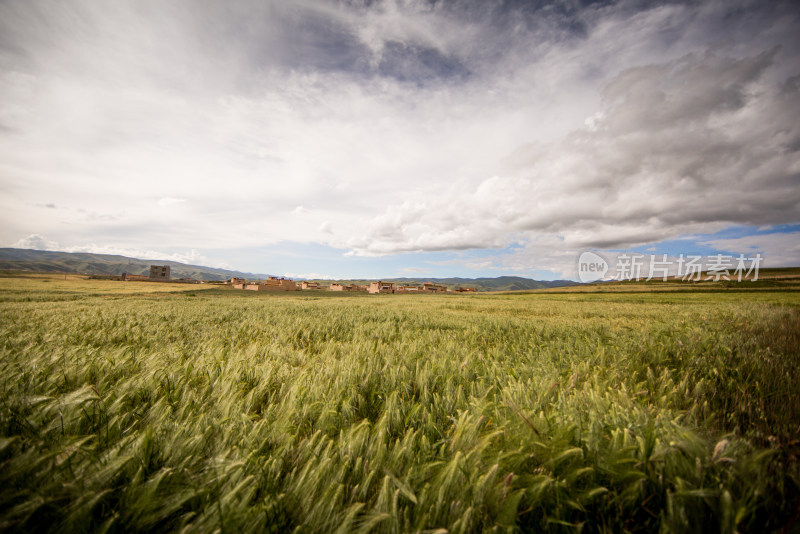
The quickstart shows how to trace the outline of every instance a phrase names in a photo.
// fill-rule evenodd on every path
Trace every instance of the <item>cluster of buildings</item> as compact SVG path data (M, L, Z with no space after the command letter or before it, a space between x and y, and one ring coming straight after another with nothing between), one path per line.
M250 282L240 278L232 278L228 283L237 289L260 291L293 291L301 289L293 280L283 278L269 277L266 281Z
M236 289L258 291L281 291L318 290L364 292L375 294L384 293L395 294L406 293L410 294L451 293L457 292L461 293L478 291L475 287L461 287L454 289L450 289L445 286L427 282L420 286L408 285L396 285L392 282L376 281L366 285L332 283L327 287L317 282L303 281L298 283L288 278L269 277L269 279L255 282L246 280L242 278L232 278L225 283ZM170 275L170 266L151 265L149 276L123 273L118 279L124 281L163 281L200 283L200 281L187 279L171 280Z
M475 287L460 287L452 290L443 285L427 282L420 286L396 285L391 282L376 281L366 285L331 283L328 287L315 282L303 281L298 284L291 279L270 277L266 280L257 282L248 282L240 278L232 278L228 283L233 287L237 289L260 291L284 291L307 290L318 290L364 292L375 294L382 293L396 294L401 293L412 293L419 294L426 293L467 292L477 292Z

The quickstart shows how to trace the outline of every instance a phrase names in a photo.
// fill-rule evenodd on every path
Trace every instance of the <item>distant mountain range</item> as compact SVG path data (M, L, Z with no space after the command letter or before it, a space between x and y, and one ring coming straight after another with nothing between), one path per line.
M231 270L186 264L173 261L139 259L116 255L65 252L7 248L0 248L0 270L7 270L62 273L68 272L95 275L119 275L123 273L142 275L148 275L150 265L170 265L172 279L189 278L206 281L222 281L234 277L256 280L266 279L269 275L261 273L249 273ZM421 285L428 282L454 287L475 287L480 291L503 291L528 290L573 285L577 282L563 280L553 281L539 281L521 277L508 276L493 278L388 278L383 280L405 285ZM344 283L366 283L370 280L343 280ZM319 280L327 285L332 280Z
M26 249L0 248L0 270L16 270L40 272L59 272L80 273L94 275L119 275L124 273L148 276L150 265L170 265L171 278L190 278L206 281L220 281L236 277L255 280L268 278L267 274L247 273L231 270L185 264L173 261L139 259L116 255L30 250Z
M577 285L577 282L565 280L549 281L541 281L515 276L503 276L492 278L460 278L456 277L452 278L383 278L382 281L404 285L417 286L427 282L443 285L453 288L458 287L474 287L481 291L513 291L528 290ZM343 283L366 283L370 280L348 280ZM319 280L322 284L327 281Z

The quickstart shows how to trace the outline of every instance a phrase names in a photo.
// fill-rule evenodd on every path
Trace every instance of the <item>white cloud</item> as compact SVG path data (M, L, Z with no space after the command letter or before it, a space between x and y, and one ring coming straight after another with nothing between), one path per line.
M784 267L800 265L800 232L788 232L786 233L777 233L753 235L736 238L718 239L703 242L699 244L710 246L721 251L728 251L739 254L743 254L749 257L759 253L764 257L762 267Z
M38 234L33 234L21 239L12 244L11 248L39 250L56 250L58 246L56 242L47 240L42 236Z
M158 205L163 207L167 207L172 206L186 202L186 199L182 198L167 197L163 197L158 200Z
M406 201L388 207L383 214L371 220L364 235L348 243L361 254L469 248L490 248L509 244L518 237L551 234L563 237L562 246L614 248L653 242L691 232L710 233L732 224L770 224L794 221L800 201L796 180L800 167L798 151L787 147L800 143L800 129L794 119L800 112L796 81L787 86L768 86L761 82L765 72L774 62L772 52L736 59L713 54L691 55L672 62L627 70L607 84L604 91L604 107L593 129L578 129L556 142L523 146L511 156L507 174L489 177L470 191L445 190L422 201Z
M310 210L301 205L293 209L291 213L293 215L302 215L310 212Z

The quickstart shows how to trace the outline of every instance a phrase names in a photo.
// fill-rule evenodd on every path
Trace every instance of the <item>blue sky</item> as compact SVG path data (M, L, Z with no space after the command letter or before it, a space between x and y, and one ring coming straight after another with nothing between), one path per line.
M765 266L800 265L800 13L792 1L719 0L706 2L402 0L327 0L208 2L8 0L0 8L0 246L113 253L299 277L372 278L401 276L464 277L515 275L542 279L575 278L576 257L584 250L665 254L763 254Z

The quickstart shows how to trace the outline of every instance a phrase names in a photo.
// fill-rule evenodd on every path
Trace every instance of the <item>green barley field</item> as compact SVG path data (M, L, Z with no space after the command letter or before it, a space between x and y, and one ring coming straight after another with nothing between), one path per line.
M319 293L265 294L199 286L98 281L52 277L0 278L0 531L9 532L729 532L790 532L800 530L800 292L547 293L448 295L379 295Z

